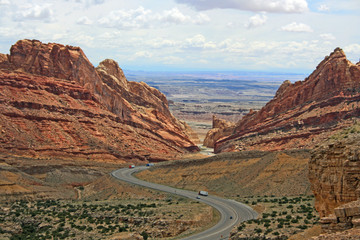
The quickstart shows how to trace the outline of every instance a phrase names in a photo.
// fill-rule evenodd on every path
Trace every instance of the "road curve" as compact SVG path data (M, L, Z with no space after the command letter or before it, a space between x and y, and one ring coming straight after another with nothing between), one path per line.
M188 237L184 238L184 240L211 240L228 239L230 232L234 226L243 221L253 219L257 217L257 213L253 209L246 205L233 200L223 199L222 198L210 195L205 197L202 195L200 199L196 199L199 193L186 190L176 189L171 187L144 181L136 178L132 176L133 173L147 169L146 165L134 168L125 168L117 170L111 173L112 176L120 180L145 187L170 193L185 197L205 203L217 209L221 215L220 221L214 226L204 231Z

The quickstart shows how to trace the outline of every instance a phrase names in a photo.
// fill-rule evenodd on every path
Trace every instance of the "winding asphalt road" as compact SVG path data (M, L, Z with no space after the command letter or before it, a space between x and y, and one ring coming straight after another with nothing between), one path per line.
M170 187L158 184L147 182L136 178L132 176L133 173L147 169L149 167L143 166L132 168L133 169L127 168L117 170L111 173L112 176L120 180L145 187L170 193L185 197L205 203L217 209L221 215L220 221L214 226L204 231L188 237L184 238L184 240L211 240L228 239L230 232L234 226L243 221L253 219L257 217L257 213L253 209L246 205L233 200L223 199L212 195L206 196L200 196L200 199L197 199L199 193L186 190L177 189Z

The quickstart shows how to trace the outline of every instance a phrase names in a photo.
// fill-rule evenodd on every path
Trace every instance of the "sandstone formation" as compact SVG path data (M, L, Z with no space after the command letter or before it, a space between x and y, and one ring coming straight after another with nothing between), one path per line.
M313 237L312 240L356 240L360 239L360 229L356 228L358 229L351 229L341 232L334 233L330 234L321 234L321 235L317 237Z
M332 214L326 217L321 218L320 222L321 224L323 234L324 233L330 233L339 232L354 228L359 228L360 230L360 201L354 201L340 206L334 209L335 214Z
M312 189L316 198L316 207L319 212L321 217L334 213L334 208L346 203L357 200L360 194L360 164L359 137L350 135L349 137L336 141L331 141L314 150L309 165L309 178L312 185Z
M226 128L221 131L226 132L215 144L215 152L235 151L256 149L267 150L277 150L293 148L310 148L315 144L322 141L334 132L346 126L351 124L350 118L360 116L360 63L354 64L347 60L345 54L341 49L337 48L319 64L314 72L307 79L293 83L286 81L281 85L273 99L269 102L259 111L252 111L237 123L235 127ZM225 136L232 131L234 133L229 136Z
M166 98L162 93L142 82L129 82L116 62L112 60L105 60L95 69L80 48L53 43L44 44L36 40L21 40L12 46L9 55L0 54L0 152L8 154L22 155L40 158L52 157L103 160L110 160L120 163L142 161L158 161L173 158L180 154L199 150L196 146L188 136L196 137L188 126L174 118L168 108L168 103Z
M206 135L203 145L212 148L214 148L215 142L221 138L228 136L230 136L233 132L233 128L235 124L225 120L219 119L214 115L213 118L212 128Z
M359 199L360 193L360 159L359 140L360 126L356 125L334 136L328 141L322 145L314 149L309 164L309 179L311 183L312 190L316 199L315 206L320 215L323 232L328 233L347 230L348 229L360 227L360 203Z

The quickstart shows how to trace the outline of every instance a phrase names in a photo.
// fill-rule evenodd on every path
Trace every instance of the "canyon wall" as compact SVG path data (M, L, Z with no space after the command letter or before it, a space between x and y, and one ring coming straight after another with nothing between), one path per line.
M320 215L323 233L332 233L360 227L360 170L360 126L356 123L355 125L331 137L328 141L317 147L313 150L311 158L309 162L309 178L312 190L315 196L315 206ZM329 234L329 239L332 239Z
M312 185L312 189L316 198L316 208L320 214L321 217L334 213L334 209L339 206L346 203L357 200L360 193L360 149L359 136L349 135L351 136L337 140L332 139L328 142L318 147L313 151L311 159L309 163L309 178Z
M212 129L207 132L203 145L212 148L214 148L216 141L226 136L230 136L233 132L233 128L235 127L235 124L229 121L217 118L216 116L213 116Z
M179 121L170 113L167 100L164 94L142 82L129 82L116 62L108 59L101 62L97 68L92 65L80 48L53 43L44 44L36 40L21 40L11 47L9 55L0 54L0 152L41 158L46 157L98 159L122 162L151 161L158 161L175 158L179 155L189 152L199 150L192 140L197 140L195 135L187 125Z
M273 99L266 104L260 111L251 111L233 127L233 126L223 128L224 135L218 136L215 142L215 152L222 152L248 150L258 149L259 150L277 150L303 148L312 148L315 144L323 141L335 132L343 128L352 124L351 117L360 117L360 63L354 64L347 60L346 55L341 49L337 48L319 64L314 72L307 79L293 83L286 81L280 86ZM208 143L212 140L206 140Z

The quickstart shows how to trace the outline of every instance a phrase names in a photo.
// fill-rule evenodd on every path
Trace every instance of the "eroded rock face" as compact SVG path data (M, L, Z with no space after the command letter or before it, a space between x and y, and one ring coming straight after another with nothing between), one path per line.
M354 126L335 135L324 144L314 149L309 164L309 179L311 184L311 188L315 196L315 206L321 217L320 223L322 228L322 232L327 234L337 232L341 232L347 230L353 233L353 229L360 227L360 169L360 134L360 126L356 124ZM336 239L337 234L329 234L326 239Z
M335 208L349 202L357 200L360 194L360 137L357 135L350 135L350 136L337 141L331 141L317 148L313 151L311 159L309 163L309 177L316 200L315 206L321 217L324 217L334 213Z
M292 83L286 81L281 85L273 99L264 106L261 110L256 112L252 111L237 123L233 134L229 136L223 135L224 138L219 137L215 145L215 152L220 152L259 149L264 150L279 150L293 148L311 148L317 143L321 142L334 132L352 123L347 119L360 116L360 64L356 65L347 60L345 54L341 49L337 48L333 53L322 61L311 75L303 81Z
M222 138L229 136L232 134L235 126L235 124L225 120L221 119L218 119L214 114L213 119L213 124L212 128L207 134L204 140L204 141L203 145L212 148L214 148L215 142Z
M11 152L15 154L25 154L40 157L44 156L71 157L119 160L124 162L129 161L157 161L176 157L177 155L198 149L188 136L189 129L182 123L173 117L169 110L166 97L160 92L144 83L129 82L116 62L112 60L105 60L95 69L80 48L53 43L44 44L36 40L21 40L11 47L10 55L0 55L0 150L4 152Z

